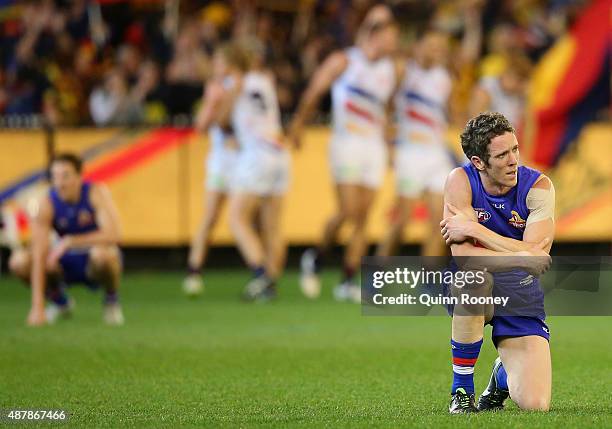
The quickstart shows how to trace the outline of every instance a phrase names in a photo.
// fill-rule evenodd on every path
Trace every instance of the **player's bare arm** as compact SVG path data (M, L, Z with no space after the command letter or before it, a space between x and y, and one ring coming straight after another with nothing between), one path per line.
M344 51L337 51L330 55L315 72L310 82L301 99L297 110L289 127L289 136L296 146L299 145L299 141L305 125L324 94L328 91L335 80L341 75L348 65L348 60Z
M222 101L224 89L221 81L213 80L206 85L202 99L202 104L196 115L195 123L195 127L198 132L205 132L212 124L215 120L219 105Z
M242 74L238 72L230 73L229 78L232 82L231 88L224 88L221 98L216 108L215 120L214 121L223 127L230 127L232 111L236 100L242 91Z
M467 237L474 239L489 249L502 252L521 252L530 251L534 245L546 240L546 245L543 249L547 254L550 250L554 235L554 213L555 197L554 186L548 177L542 175L533 186L527 196L527 202L530 213L528 218L523 241L518 240L508 237L504 237L485 227L474 220L468 219L463 215L463 210L452 205L448 206L450 216L446 216L441 225L446 242L463 241Z
M397 124L394 118L394 96L390 96L386 105L385 114L385 140L389 148L390 160L391 162L394 152L393 143L397 136ZM402 84L406 68L406 57L399 55L394 58L395 84L392 94L397 95L402 88Z
M27 321L29 325L34 326L45 324L45 314L44 310L45 302L46 274L46 260L49 248L49 237L52 225L53 211L53 207L47 195L39 201L39 208L32 222L32 256L31 289L31 309Z

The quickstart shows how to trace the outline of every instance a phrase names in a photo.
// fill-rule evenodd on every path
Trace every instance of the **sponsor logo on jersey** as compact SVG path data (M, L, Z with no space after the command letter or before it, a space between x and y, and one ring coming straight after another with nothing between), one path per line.
M476 211L477 217L479 223L484 223L488 221L491 217L491 215L489 212L482 208L475 208L474 210Z
M503 209L501 210L505 209L505 203L501 203L497 204L498 203L493 203L493 206L498 209Z
M63 229L68 228L69 224L68 218L62 217L57 220L57 224L60 229Z
M512 210L511 212L512 216L508 221L510 225L514 226L516 228L520 229L524 229L526 225L526 221L520 217L520 216L516 211Z

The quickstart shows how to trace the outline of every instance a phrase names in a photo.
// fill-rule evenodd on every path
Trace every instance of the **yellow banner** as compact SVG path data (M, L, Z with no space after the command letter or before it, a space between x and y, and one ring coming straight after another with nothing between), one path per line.
M108 183L120 212L125 245L180 245L188 243L197 226L204 204L205 159L209 144L206 137L192 134L189 141L137 165ZM555 184L557 195L557 241L612 241L612 130L612 125L588 126L583 132L577 145L549 175ZM306 133L301 150L292 152L292 181L284 204L283 230L288 243L294 245L314 244L321 237L324 223L335 211L334 191L328 160L329 128L315 126ZM43 168L46 162L45 139L41 131L0 131L0 193L4 193ZM88 165L100 165L151 131L134 131L86 129L58 131L55 136L56 151L72 151L89 156ZM393 173L389 169L372 211L368 228L370 240L375 243L385 232L395 199ZM10 202L11 206L19 205L25 207L46 190L40 184L22 188ZM406 227L405 242L415 243L427 237L422 216L418 216ZM225 209L212 237L212 244L233 244ZM449 133L454 150L458 150L458 131ZM342 231L341 240L346 239L347 231Z

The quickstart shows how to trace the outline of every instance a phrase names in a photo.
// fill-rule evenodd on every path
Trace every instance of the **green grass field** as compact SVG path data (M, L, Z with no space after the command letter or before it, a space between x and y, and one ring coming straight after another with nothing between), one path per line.
M238 300L239 293L249 274L245 271L211 271L207 276L207 292L198 300L187 300L180 292L181 275L177 273L145 273L126 275L122 295L127 324L117 329L102 325L100 296L78 287L71 292L78 302L74 318L39 330L24 327L30 294L13 279L0 279L0 409L65 409L72 415L68 426L95 427L253 427L481 427L612 427L612 318L550 317L553 361L553 405L550 413L526 413L511 404L501 413L451 417L447 413L451 376L449 343L450 321L448 317L364 317L358 305L335 303L327 286L321 299L313 303L299 295L296 272L288 273L280 286L280 298L271 304L245 304ZM478 392L485 386L495 356L489 329L475 373ZM338 275L334 273L325 278L328 287Z

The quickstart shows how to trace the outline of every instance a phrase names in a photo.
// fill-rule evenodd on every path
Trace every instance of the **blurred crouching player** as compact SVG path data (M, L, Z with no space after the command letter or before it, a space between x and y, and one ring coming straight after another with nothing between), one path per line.
M118 245L120 238L119 218L108 189L104 185L82 182L82 162L76 155L62 154L54 158L50 167L50 173L52 186L48 194L42 197L32 224L32 241L30 250L15 250L9 261L9 267L14 274L30 284L32 297L31 307L27 322L34 326L52 323L60 316L69 315L75 302L67 295L64 286L81 282L94 290L100 286L104 287L104 321L111 326L124 324L124 316L118 300L118 292L122 270L122 260ZM54 230L60 239L50 246L50 237ZM45 299L49 302L45 311Z

